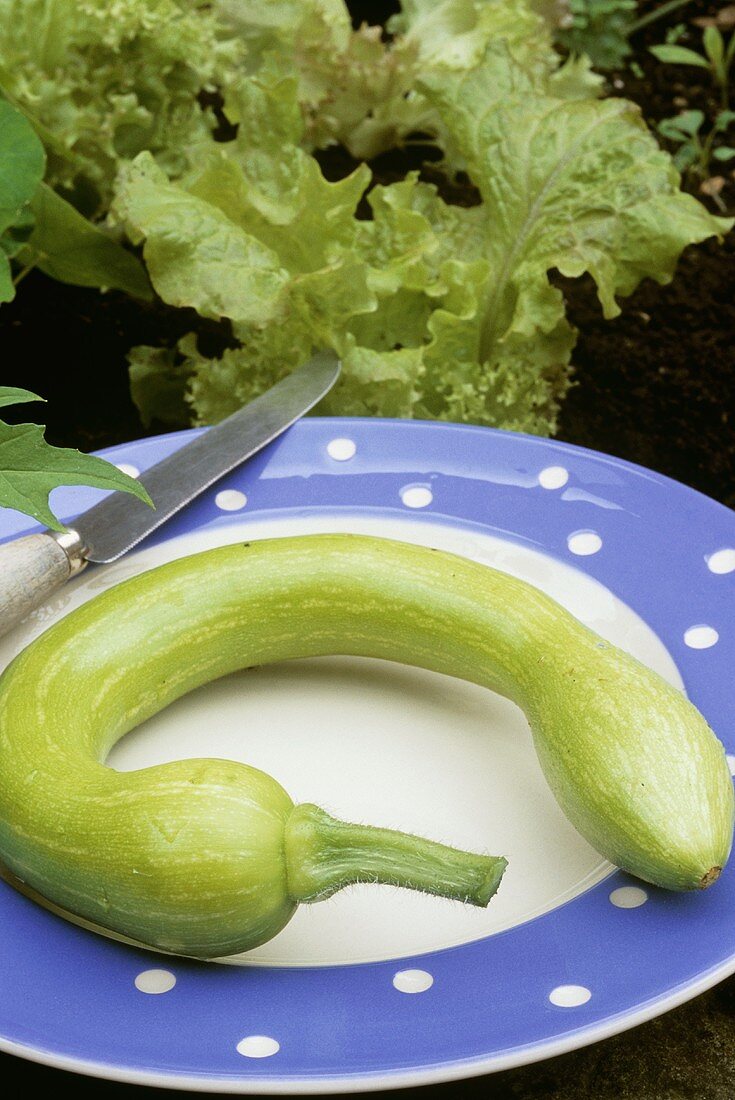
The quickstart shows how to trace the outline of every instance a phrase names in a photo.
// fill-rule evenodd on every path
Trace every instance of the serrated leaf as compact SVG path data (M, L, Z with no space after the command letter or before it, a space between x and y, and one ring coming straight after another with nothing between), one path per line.
M36 223L21 256L24 263L37 267L56 280L74 285L120 290L145 300L152 299L152 290L144 268L136 256L110 235L87 220L70 204L41 182L29 204Z
M0 386L0 407L29 402L43 401L46 400L34 393L23 388Z
M49 491L59 486L76 485L90 485L98 488L130 492L148 505L153 503L142 485L110 463L95 456L84 454L74 449L53 447L44 440L44 427L33 424L10 425L0 420L0 507L14 508L55 530L64 530L64 526L51 511L48 502Z

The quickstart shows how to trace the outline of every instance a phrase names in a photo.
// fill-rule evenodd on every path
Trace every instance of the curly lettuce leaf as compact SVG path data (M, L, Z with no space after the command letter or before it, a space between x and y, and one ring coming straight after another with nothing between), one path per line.
M645 276L664 284L672 279L678 256L685 246L726 232L734 223L711 215L694 198L678 191L679 177L670 160L649 133L636 106L625 100L561 100L533 92L520 76L503 82L501 95L495 78L499 57L488 55L488 64L452 78L431 76L423 81L424 90L448 126L484 201L486 253L491 271L480 331L480 358L491 363L496 348L504 346L511 336L543 344L544 333L557 331L552 319L562 317L563 305L548 283L547 272L555 268L568 277L592 274L605 317L614 317L621 311L616 297L630 295ZM508 73L517 72L508 62Z
M144 256L153 285L164 300L176 306L196 308L202 316L218 319L226 316L238 323L252 320L262 323L274 320L280 311L279 299L287 280L276 254L212 204L171 183L149 153L142 153L123 174L114 213L123 222L131 239L136 243L145 240Z
M141 484L109 462L95 456L84 454L74 449L53 447L45 441L43 426L27 423L10 425L0 419L0 507L11 508L21 512L57 531L66 530L49 506L48 499L51 490L61 485L88 485L100 488L129 492L152 507L152 502L146 490ZM14 387L0 387L0 407L42 399L29 391Z
M305 120L304 146L314 149L339 141L357 158L369 159L404 142L415 132L440 132L441 122L416 85L419 77L427 71L464 71L480 62L489 43L504 42L517 63L542 83L551 78L561 62L554 50L550 24L535 10L533 0L410 0L388 23L388 40L380 26L363 25L354 30L344 0L216 0L215 9L224 23L242 38L249 50L249 73L260 72L264 63L276 64L297 78L299 104ZM594 80L577 69L575 82L569 78L564 84L577 95L583 83L587 95ZM232 113L229 95L226 108Z
M45 165L43 146L25 117L0 97L0 302L12 300L15 293L11 275L10 258L17 253L22 241L17 238L16 231L21 225L28 230L29 203L43 176Z
M341 380L319 408L329 412L463 420L544 434L554 432L559 405L568 387L574 332L566 318L563 296L548 280L554 268L567 276L593 275L605 316L618 313L617 298L631 293L643 277L670 280L679 251L688 244L725 231L731 223L710 216L694 199L677 191L678 175L645 128L636 109L623 100L561 99L516 63L503 45L493 44L473 69L433 71L422 80L422 90L483 198L470 209L451 206L415 174L388 186L373 186L366 165L337 183L328 182L301 143L304 124L298 110L298 81L268 62L239 94L239 139L202 157L199 166L178 183L169 182L148 156L139 157L123 179L116 206L134 240L144 239L153 283L165 300L192 306L205 316L228 316L240 345L209 361L190 338L170 357L155 349L137 349L132 363L145 366L147 415L165 419L187 402L197 423L216 421L260 393L319 346L333 347L344 363Z
M75 188L84 212L93 215L105 210L119 162L148 148L173 177L187 169L200 141L209 139L216 120L197 98L203 89L229 86L243 62L243 45L235 36L226 34L206 3L187 0L0 0L0 91L28 116L46 146L49 163L47 181L51 187Z

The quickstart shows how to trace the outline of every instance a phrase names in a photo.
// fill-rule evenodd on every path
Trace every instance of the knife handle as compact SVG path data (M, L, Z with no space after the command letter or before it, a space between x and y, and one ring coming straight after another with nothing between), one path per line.
M76 531L46 532L31 535L0 545L0 634L7 633L33 610L39 606L73 575L81 570L87 563L83 555L83 546Z

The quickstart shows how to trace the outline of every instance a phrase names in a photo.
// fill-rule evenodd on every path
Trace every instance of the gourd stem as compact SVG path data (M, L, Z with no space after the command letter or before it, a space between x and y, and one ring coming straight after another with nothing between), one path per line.
M389 884L408 888L485 907L498 888L507 863L504 858L470 853L403 832L338 821L314 804L301 804L294 808L286 824L285 843L289 893L294 901L307 902L323 899L347 885L364 882Z

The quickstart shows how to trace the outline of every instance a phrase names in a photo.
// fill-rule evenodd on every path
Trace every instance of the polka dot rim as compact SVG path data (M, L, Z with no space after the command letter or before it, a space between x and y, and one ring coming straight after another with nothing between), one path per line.
M603 544L601 536L596 532L589 530L584 530L575 532L567 537L567 543L568 549L574 554L578 556L588 556L597 553L601 548Z
M637 908L646 903L648 899L648 894L644 889L634 886L623 886L612 891L609 896L609 900L615 907L623 909L632 909Z
M153 995L162 994L170 991L176 985L176 976L171 972L164 969L152 969L141 972L137 975L134 982L135 986L140 992Z
M716 629L710 626L703 624L699 624L691 627L686 630L684 634L684 642L689 648L696 649L706 649L715 645L719 639L719 635Z
M407 969L396 973L393 978L393 986L400 992L408 994L413 994L422 993L428 990L434 984L434 977L428 972L421 969Z
M262 1035L251 1035L245 1037L239 1041L236 1047L237 1052L244 1057L257 1059L270 1057L276 1054L280 1049L280 1045L278 1041L271 1037Z
M133 478L137 478L140 476L140 472L139 468L132 464L123 462L123 463L116 464L118 470L127 475Z
M728 574L735 571L735 548L728 548L718 550L706 557L707 564L708 568L713 574L722 575Z
M549 466L540 471L538 477L538 481L541 487L548 490L553 490L561 488L566 485L569 479L569 472L563 466Z
M215 497L215 504L221 510L230 512L242 510L247 505L247 496L243 493L237 490L221 490Z
M7 1013L2 1038L42 1062L145 1084L221 1091L225 1080L238 1091L287 1092L295 1087L332 1092L428 1085L554 1057L642 1023L709 988L733 971L735 878L730 867L703 897L674 899L652 887L641 910L626 912L608 900L614 888L636 881L617 872L543 918L454 949L342 968L296 967L273 974L269 967L248 966L244 973L131 952L48 916L13 891L3 891L3 920L19 934L5 938L6 970L24 974L24 1002L17 1020ZM725 616L735 574L717 575L727 562L718 551L735 548L733 515L685 486L610 456L543 439L446 424L310 417L298 423L248 471L236 472L225 485L248 493L248 511L220 512L214 504L218 484L151 538L151 546L183 534L206 540L227 536L273 517L287 524L306 513L317 529L332 529L343 516L385 516L428 531L427 522L505 534L594 575L646 621L654 621L694 700L723 739L733 768L735 743L731 722L735 680L726 674L735 653L735 636ZM103 457L146 470L200 433L195 429L110 448ZM138 968L161 967L167 962L179 980L168 996L146 996L133 985ZM434 986L422 997L403 996L391 982L397 970L421 966L434 975ZM97 502L98 489L59 488L57 512L66 523ZM276 1038L281 1050L274 1057L250 1058L236 1052L238 1041L260 1031ZM566 547L569 534L592 527L605 542L597 556L576 558ZM588 1004L557 1007L548 998L557 983L580 983L592 993ZM715 648L700 652L683 643L687 627L709 623L721 633ZM400 487L424 484L433 490L434 504L414 513L400 502ZM359 439L353 463L332 461L326 449L331 438ZM538 482L539 472L557 464L569 469L567 488L547 492ZM2 509L0 537L24 535L28 521ZM511 1005L514 1011L477 1020L491 988L495 1005ZM353 1024L346 1043L335 1043L335 1014ZM101 1006L103 1011L58 1013L58 1004Z
M555 987L549 994L549 1001L556 1006L566 1008L578 1007L585 1004L590 1000L592 995L590 990L584 986L571 984Z
M400 495L402 502L407 508L418 509L426 507L433 502L433 495L432 491L428 486L422 485L412 485L403 487L400 491Z
M353 458L356 452L356 445L354 441L348 438L339 437L331 440L327 445L326 449L329 456L336 461L347 461Z

